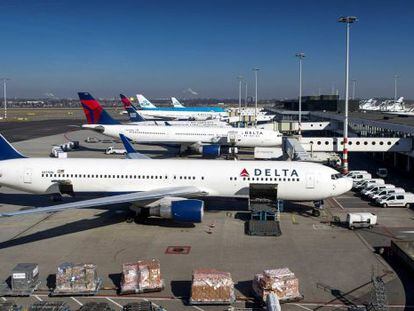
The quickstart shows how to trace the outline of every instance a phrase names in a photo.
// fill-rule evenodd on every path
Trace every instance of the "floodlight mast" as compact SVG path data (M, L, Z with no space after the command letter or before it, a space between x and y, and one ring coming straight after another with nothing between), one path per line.
M354 22L358 21L357 17L353 16L348 16L344 17L340 17L337 22L346 23L346 51L345 74L345 107L344 126L343 133L344 131L343 144L343 170L342 170L344 174L348 173L348 150L347 146L348 140L348 115L349 93L349 52L350 30L350 24L354 23Z

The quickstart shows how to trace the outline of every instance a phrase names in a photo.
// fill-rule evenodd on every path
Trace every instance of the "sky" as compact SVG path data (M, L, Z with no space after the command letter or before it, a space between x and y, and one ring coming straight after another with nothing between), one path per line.
M356 95L361 98L378 97L394 97L394 75L398 75L398 94L414 100L414 72L412 56L414 52L414 1L380 0L244 1L210 0L206 1L142 0L99 1L57 0L1 0L0 5L0 77L8 77L8 95L12 97L43 97L49 92L58 97L76 97L77 91L88 91L97 97L114 97L121 92L130 95L141 93L150 98L165 97L236 98L238 94L238 76L242 75L247 83L249 96L254 95L254 74L251 68L258 67L258 97L263 99L276 98L292 98L298 95L299 65L294 53L302 52L306 54L303 65L303 95L329 94L333 88L344 94L345 25L337 22L338 16L355 15L360 20L351 27L351 78L356 80ZM197 93L191 95L189 88Z

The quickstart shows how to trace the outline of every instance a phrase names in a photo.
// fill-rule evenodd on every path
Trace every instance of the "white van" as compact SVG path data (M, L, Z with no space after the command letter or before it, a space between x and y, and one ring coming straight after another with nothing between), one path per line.
M345 176L347 177L351 177L358 174L368 174L368 172L363 170L351 170L353 171L349 171Z
M375 201L379 201L379 199L383 197L387 197L391 194L404 194L405 192L406 191L402 188L396 188L392 189L383 189L382 191L371 196L370 197L371 199Z
M372 228L373 226L377 224L377 215L376 215L372 213L365 212L361 212L363 213L348 213L347 216L347 221L348 227L352 230L355 228Z
M399 194L391 194L388 196L378 201L379 205L385 208L390 207L404 207L409 208L413 203L414 205L414 194L409 192L405 192L407 193Z
M371 179L372 177L372 175L368 173L359 173L351 176L351 177L353 180L353 186L354 186L359 182L365 180Z
M372 179L364 180L356 184L354 188L361 191L366 188L372 185L376 184L381 185L385 184L384 180L383 179L379 179L376 178Z
M395 186L391 184L376 184L369 186L369 187L362 190L361 193L363 196L367 196L368 197L372 195L380 192L383 190L387 189L391 189L395 188Z

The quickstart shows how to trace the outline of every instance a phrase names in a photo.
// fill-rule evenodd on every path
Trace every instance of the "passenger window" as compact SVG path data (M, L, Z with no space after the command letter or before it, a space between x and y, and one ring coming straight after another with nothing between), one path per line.
M397 197L398 200L403 200L404 198L404 196L402 195L400 195L398 196Z

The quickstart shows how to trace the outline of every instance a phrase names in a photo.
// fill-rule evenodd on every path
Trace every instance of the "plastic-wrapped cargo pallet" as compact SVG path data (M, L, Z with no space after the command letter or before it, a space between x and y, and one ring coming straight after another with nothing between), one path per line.
M193 271L190 304L230 304L235 301L234 284L230 273L226 272L218 271L214 269L198 269Z
M294 273L288 268L282 268L278 269L272 269L264 270L262 274L256 274L253 283L253 289L257 296L266 302L267 295L270 293L274 293L281 302L294 300L302 298L302 297L299 291L299 280L296 278Z
M92 294L98 291L100 286L101 280L97 276L96 265L92 264L82 264L64 263L58 266L56 277L56 288L53 294L66 294L64 293L73 294L79 293L82 294Z
M152 259L150 260L142 260L135 263L129 263L123 264L123 272L121 284L121 294L135 293L139 293L153 291L161 291L164 287L164 283L161 277L160 262L156 259Z

